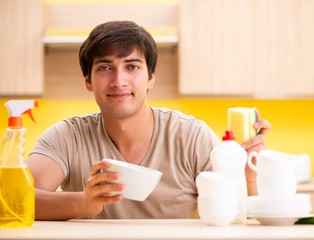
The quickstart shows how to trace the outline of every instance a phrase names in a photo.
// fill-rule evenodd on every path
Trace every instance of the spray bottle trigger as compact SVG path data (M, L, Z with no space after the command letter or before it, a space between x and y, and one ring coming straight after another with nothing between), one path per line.
M22 113L24 114L28 114L28 115L35 124L36 122L33 116L31 109L29 109L24 112Z

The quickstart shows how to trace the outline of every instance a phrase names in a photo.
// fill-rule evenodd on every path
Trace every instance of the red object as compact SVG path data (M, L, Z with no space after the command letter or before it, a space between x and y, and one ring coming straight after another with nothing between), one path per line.
M231 140L235 140L235 138L232 131L228 130L225 132L225 136L223 136L222 140L224 141Z

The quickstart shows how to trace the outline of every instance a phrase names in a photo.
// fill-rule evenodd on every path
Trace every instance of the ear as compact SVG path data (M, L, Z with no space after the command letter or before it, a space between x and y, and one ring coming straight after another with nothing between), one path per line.
M148 81L148 85L147 90L151 90L154 86L155 80L155 75L153 74L151 74L151 77Z
M93 88L90 80L88 76L86 76L84 77L85 81L85 85L87 90L91 92L93 91Z

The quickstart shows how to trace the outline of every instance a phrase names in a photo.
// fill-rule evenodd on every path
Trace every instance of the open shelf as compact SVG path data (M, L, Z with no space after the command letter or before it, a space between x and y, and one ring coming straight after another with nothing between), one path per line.
M44 46L49 48L52 47L75 47L81 45L86 38L88 36L44 36L43 39ZM177 36L154 36L154 38L158 46L167 47L172 47L177 46L178 42L178 40Z

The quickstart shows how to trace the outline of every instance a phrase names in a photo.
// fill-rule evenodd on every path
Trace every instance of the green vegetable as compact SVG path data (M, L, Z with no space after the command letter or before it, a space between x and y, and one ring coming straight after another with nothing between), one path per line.
M295 224L314 224L314 217L309 217L305 218L302 218L298 220Z

